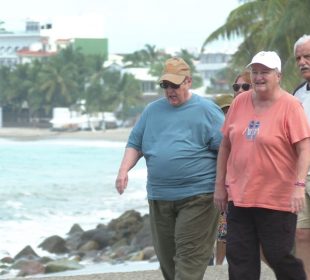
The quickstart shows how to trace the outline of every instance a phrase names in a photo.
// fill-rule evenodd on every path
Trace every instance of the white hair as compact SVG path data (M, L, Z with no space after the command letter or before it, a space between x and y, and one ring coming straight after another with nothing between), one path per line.
M294 45L294 55L296 52L296 48L301 45L308 42L309 40L310 42L310 35L307 35L305 34L297 40Z

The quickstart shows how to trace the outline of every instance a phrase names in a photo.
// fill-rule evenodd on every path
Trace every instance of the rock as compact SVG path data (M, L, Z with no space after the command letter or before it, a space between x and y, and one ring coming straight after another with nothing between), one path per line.
M36 253L32 248L32 247L28 245L29 246L27 246L18 253L14 258L16 260L23 258L28 259L36 259L40 257L36 254Z
M97 249L102 249L108 246L113 242L115 234L106 228L106 226L100 226L95 229L89 230L84 232L81 237L81 241L77 248L79 248L89 241L91 241L91 240L96 242L99 244L99 248Z
M128 211L127 211L118 218L111 221L108 225L108 229L115 232L115 236L114 237L116 242L121 239L125 238L127 240L127 244L131 244L130 243L140 229L142 228L143 224L143 220L139 212L138 212L134 210L130 210Z
M0 260L0 262L9 264L14 263L14 259L12 257L8 256L4 257Z
M100 246L95 240L92 240L88 241L80 247L79 246L79 251L85 252L90 251L99 250Z
M70 235L78 233L83 233L84 231L79 224L74 224L71 228L69 232L68 231L68 235Z
M142 250L143 254L143 260L148 260L152 258L152 257L156 255L155 252L154 248L153 246L150 246L146 247Z
M130 258L130 261L142 261L144 259L143 252L144 251L140 251L136 253Z
M119 247L127 246L128 244L127 239L123 238L119 240L114 243L112 247L111 245L111 249L114 250L115 250Z
M44 274L45 273L45 269L44 265L37 261L31 260L24 260L19 262L21 263L18 265L17 265L20 269L20 270L17 275L18 277L22 277L30 275L40 274Z
M71 260L72 258L78 261L83 260L88 260L88 261L92 260L98 256L99 253L100 255L100 251L96 250L90 250L92 251L87 251L83 252L79 251L75 253L77 254L73 255L71 255L70 258Z
M133 239L131 243L131 245L136 247L136 248L140 250L144 248L149 246L153 246L152 236L151 231L149 216L150 215L145 215L143 218L143 225L142 227L137 233Z
M44 256L40 258L40 263L45 264L53 260L52 258L45 256Z
M59 259L61 260L57 260L47 263L46 266L46 273L52 273L70 270L73 270L82 269L84 266L75 261L66 259Z
M75 250L77 250L80 245L81 245L82 241L82 236L84 232L84 230L78 224L74 224L71 228L68 234L68 238L65 240L66 244L65 245L70 251Z
M5 275L9 273L9 270L7 269L0 269L0 273L1 277L3 275Z
M93 260L94 263L107 262L111 262L111 258L109 256L105 255L98 255L94 257Z
M80 245L86 242L84 241L83 243L82 238L82 234L83 236L84 232L78 232L78 231L69 235L69 236L65 241L65 247L68 248L69 251L77 250L79 246L82 246Z
M150 257L149 262L158 262L158 259L156 254L151 258Z
M114 238L114 232L112 232L105 227L100 226L102 227L97 227L92 238L92 240L96 241L100 246L100 249L104 248L107 246L111 245Z
M63 254L68 252L68 250L64 243L66 243L64 239L56 235L52 236L51 236L44 240L38 247L51 253L59 254Z
M0 263L0 271L8 269L10 267L6 264Z
M133 248L131 246L125 245L127 246L123 246L119 247L115 250L114 251L110 256L112 259L128 259L128 255L133 252Z

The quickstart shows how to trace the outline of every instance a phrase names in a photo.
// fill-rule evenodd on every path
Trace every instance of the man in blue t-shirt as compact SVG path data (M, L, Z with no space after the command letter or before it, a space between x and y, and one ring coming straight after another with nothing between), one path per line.
M159 82L166 96L148 105L143 112L139 120L134 127L129 137L124 155L115 184L118 192L122 194L127 186L128 180L128 173L142 156L145 158L148 172L147 181L147 191L149 206L151 227L154 246L164 278L168 280L180 279L187 280L201 280L211 257L216 236L219 213L214 206L213 201L217 154L222 136L220 130L224 120L224 116L221 110L216 104L190 92L192 81L190 67L183 59L175 57L167 60L165 64L163 74Z

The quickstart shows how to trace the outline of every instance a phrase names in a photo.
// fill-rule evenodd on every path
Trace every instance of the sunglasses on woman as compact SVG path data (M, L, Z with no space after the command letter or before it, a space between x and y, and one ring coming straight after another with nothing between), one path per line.
M250 89L251 85L247 83L239 84L236 83L232 85L233 90L236 92L240 90L241 87L243 89L241 90L248 91Z
M180 88L180 87L182 84L183 83L179 84L175 84L167 81L163 81L159 84L161 88L166 89L169 87L173 89L177 89Z

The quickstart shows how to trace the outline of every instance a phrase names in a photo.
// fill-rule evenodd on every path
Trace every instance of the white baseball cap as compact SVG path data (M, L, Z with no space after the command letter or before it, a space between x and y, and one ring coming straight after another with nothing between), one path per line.
M257 53L252 59L251 63L247 65L247 67L251 66L253 64L261 64L271 69L275 69L277 68L280 73L281 71L281 60L277 53L273 51L262 51L258 53Z

